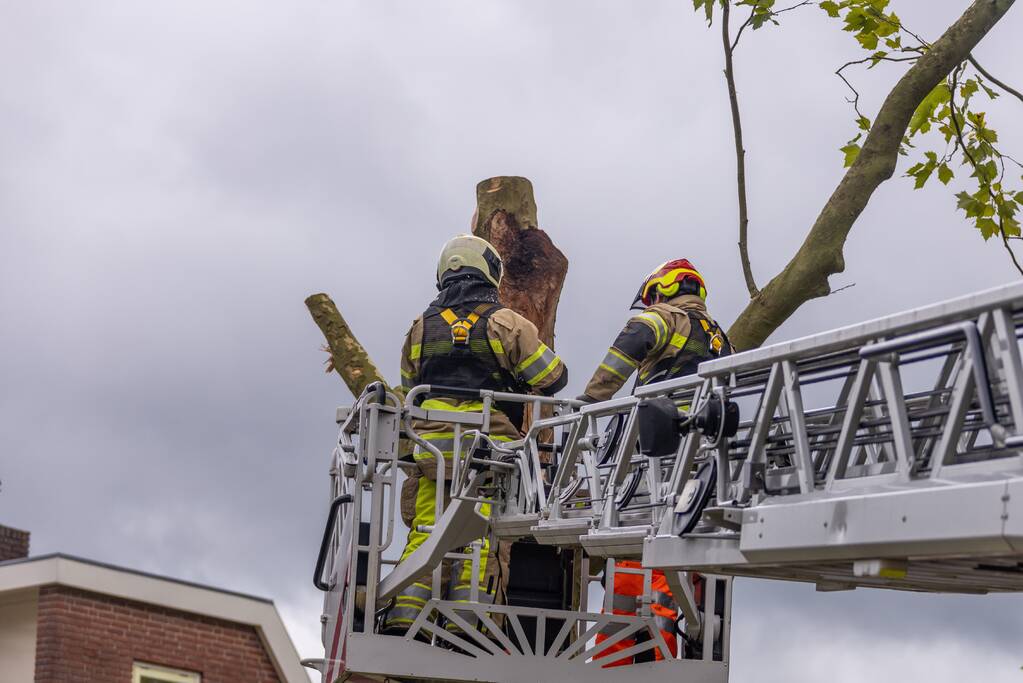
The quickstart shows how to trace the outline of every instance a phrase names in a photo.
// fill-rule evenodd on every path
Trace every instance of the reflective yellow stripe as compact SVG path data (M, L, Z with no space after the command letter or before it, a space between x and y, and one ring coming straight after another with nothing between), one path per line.
M407 371L403 369L400 369L401 377L410 379L414 377L414 373Z
M626 354L611 346L608 351L608 355L614 356L630 368L635 369L638 365L638 363Z
M423 400L421 407L427 410L444 410L462 412L481 412L484 404L480 401L465 401L455 404L449 403L441 399L433 398Z
M503 344L499 339L489 338L489 343L494 353L500 355L504 354Z
M599 368L609 372L624 381L625 381L629 378L623 375L616 370L605 363L601 363Z
M541 343L537 350L517 366L516 372L529 386L534 386L554 370L561 361L559 357L548 347Z
M535 376L526 382L531 386L534 386L544 379L547 375L551 373L554 369L561 361L559 357L555 356L553 360L542 370Z
M645 312L634 316L633 320L638 320L643 322L652 327L655 333L655 350L661 348L664 344L667 338L668 330L667 325L663 318L658 314L654 312Z
M415 360L421 357L422 345L420 344L412 344L411 347L409 357L410 360Z
M539 359L548 348L545 344L541 343L536 351L516 366L516 372L520 373Z
M600 367L610 372L621 379L626 380L636 368L638 363L626 354L611 346L606 354Z
M674 332L670 341L670 345L679 349L683 348L687 341L687 337Z

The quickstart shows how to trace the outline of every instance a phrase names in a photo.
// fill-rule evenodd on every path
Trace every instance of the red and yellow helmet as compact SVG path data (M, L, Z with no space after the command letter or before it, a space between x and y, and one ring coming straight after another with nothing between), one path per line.
M702 276L687 259L676 259L665 263L656 268L643 282L632 304L632 308L638 308L640 303L645 307L653 304L656 295L660 295L667 299L682 294L695 294L705 299L707 295L705 283Z

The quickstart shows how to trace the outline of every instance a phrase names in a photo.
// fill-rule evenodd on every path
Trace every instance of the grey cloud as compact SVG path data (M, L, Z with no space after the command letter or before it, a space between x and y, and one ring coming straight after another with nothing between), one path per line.
M434 256L446 236L467 229L477 181L493 174L527 174L536 185L541 222L572 261L559 313L558 347L571 366L575 391L619 327L638 278L664 258L687 254L708 276L714 313L732 319L745 303L734 246L734 170L716 30L707 30L686 2L527 2L488 3L107 3L80 8L56 2L6 3L0 29L0 181L0 478L0 521L32 529L36 552L59 550L277 596L306 655L315 655L317 594L308 581L325 501L325 465L334 436L333 407L350 399L341 383L321 372L320 340L301 303L308 292L328 290L391 379L405 328L430 296ZM851 113L833 70L857 51L819 12L808 11L743 41L739 65L750 164L754 266L761 283L784 265L842 172L837 148L852 134ZM1013 272L997 245L984 244L953 211L954 202L943 187L914 192L898 177L882 187L849 238L846 273L833 280L858 286L802 308L776 337L792 337L908 308L1013 279ZM805 587L743 582L737 590L736 625L754 634L774 615L811 628L833 628L857 642L881 620L891 632L925 630L944 623L963 646L1011 653L1019 631L1017 599L910 596L882 593L816 594ZM979 51L992 71L1019 82L1020 47L1011 39L1020 18L1010 15ZM898 6L907 22L934 36L962 3ZM874 110L898 69L858 75L865 109ZM1019 148L1018 107L1002 100L991 107L1008 145ZM736 660L764 657L749 639L737 641ZM816 680L800 671L786 669L790 680ZM777 666L794 666L781 651Z

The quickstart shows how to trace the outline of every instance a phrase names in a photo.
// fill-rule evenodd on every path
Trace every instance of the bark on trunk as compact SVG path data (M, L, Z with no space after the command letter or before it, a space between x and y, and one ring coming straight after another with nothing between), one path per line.
M895 170L899 147L912 115L921 101L959 64L968 58L972 50L1011 7L1015 0L976 0L965 12L902 77L886 98L856 160L850 167L820 213L800 249L783 270L749 303L728 332L730 338L738 349L758 347L800 306L811 299L830 294L828 276L844 270L843 246L850 229L879 185L890 178Z
M335 371L339 374L354 396L358 397L368 384L378 381L388 384L350 328L329 296L324 293L317 293L309 296L305 301L307 308L326 339L331 356L330 360Z
M550 347L554 347L556 314L562 287L568 270L568 260L544 231L538 228L537 211L532 185L527 178L506 176L487 179L477 184L477 208L473 222L473 233L493 244L504 260L505 272L499 291L500 300L507 307L521 314L537 326L542 340Z

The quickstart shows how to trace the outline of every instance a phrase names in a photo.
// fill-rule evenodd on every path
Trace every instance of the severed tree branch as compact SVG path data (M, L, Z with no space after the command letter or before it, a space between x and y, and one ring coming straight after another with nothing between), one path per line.
M330 355L326 371L335 370L355 397L359 397L368 384L378 381L389 386L361 343L357 340L349 325L344 319L332 299L326 293L317 293L306 298L305 303L313 319L324 335Z
M729 28L730 0L725 0L722 6L722 40L725 58L725 66L724 73L728 91L733 128L736 160L736 169L739 221L738 231L739 235L738 246L743 273L750 298L755 299L760 293L753 276L748 248L748 212L745 163L745 151L743 143L741 120L738 104L733 61L733 52L738 41L738 34L734 43L731 41ZM747 19L740 30L749 24L751 19Z

